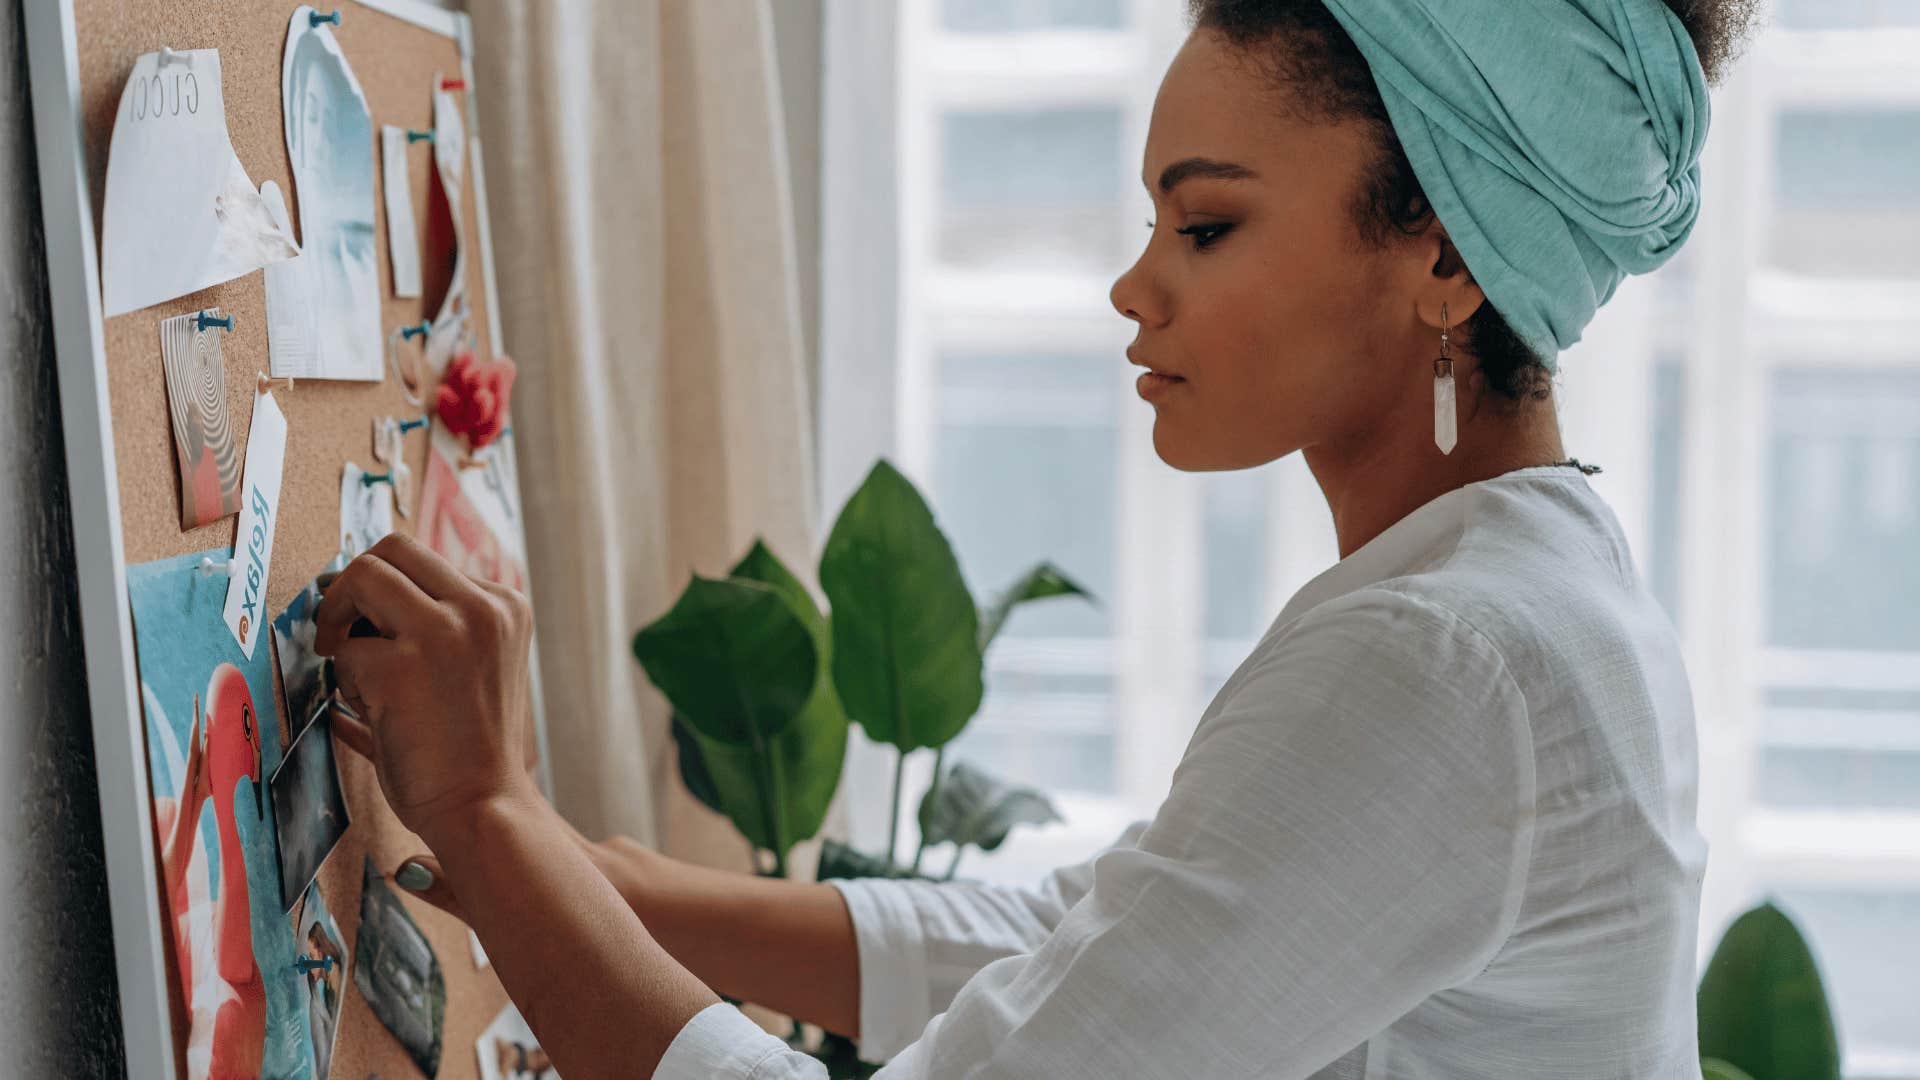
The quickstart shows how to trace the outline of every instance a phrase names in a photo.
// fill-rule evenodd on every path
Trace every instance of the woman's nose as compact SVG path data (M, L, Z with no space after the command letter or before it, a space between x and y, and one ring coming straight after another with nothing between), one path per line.
M1144 327L1161 325L1164 321L1165 303L1151 283L1145 267L1147 256L1144 252L1137 261L1117 278L1110 290L1109 298L1112 305L1120 314Z

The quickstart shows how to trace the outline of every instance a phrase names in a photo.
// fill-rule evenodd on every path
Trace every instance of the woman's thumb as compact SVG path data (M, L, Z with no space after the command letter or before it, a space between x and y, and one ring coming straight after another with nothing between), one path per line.
M402 861L392 875L395 885L466 922L466 917L450 889L446 886L441 867L436 858L429 854L419 854Z

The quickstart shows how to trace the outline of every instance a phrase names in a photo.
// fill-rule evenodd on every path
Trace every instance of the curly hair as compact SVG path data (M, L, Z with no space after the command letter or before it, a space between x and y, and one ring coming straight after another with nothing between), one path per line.
M1422 235L1435 217L1396 133L1365 57L1320 0L1188 0L1193 26L1219 34L1275 88L1282 113L1293 120L1324 123L1360 122L1371 129L1376 149L1349 207L1360 239L1375 250L1389 246L1398 237ZM1457 328L1464 348L1474 356L1487 386L1509 401L1546 399L1551 393L1551 372L1491 304L1484 304ZM1710 85L1717 86L1751 32L1758 0L1664 0L1685 25ZM1443 267L1453 269L1461 258L1450 242L1443 247Z

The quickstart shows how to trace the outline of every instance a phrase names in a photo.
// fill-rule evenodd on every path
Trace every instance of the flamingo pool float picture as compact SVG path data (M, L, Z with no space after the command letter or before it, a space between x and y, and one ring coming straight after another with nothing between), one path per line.
M178 965L179 988L191 1016L187 1061L190 1080L237 1080L261 1074L268 1005L253 949L247 876L237 815L250 809L257 824L265 822L259 720L245 675L230 662L215 667L207 685L204 714L197 695L184 773L178 799L156 799L156 828L162 838L162 880ZM209 876L200 823L202 810L209 800L213 805L218 865L217 889ZM240 780L253 782L252 807L236 807Z

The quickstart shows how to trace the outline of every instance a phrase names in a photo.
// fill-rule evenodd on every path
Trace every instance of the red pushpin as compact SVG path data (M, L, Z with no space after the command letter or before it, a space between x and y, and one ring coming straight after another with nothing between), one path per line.
M440 85L440 89L444 91L463 91L467 88L465 80L461 78L442 78Z

